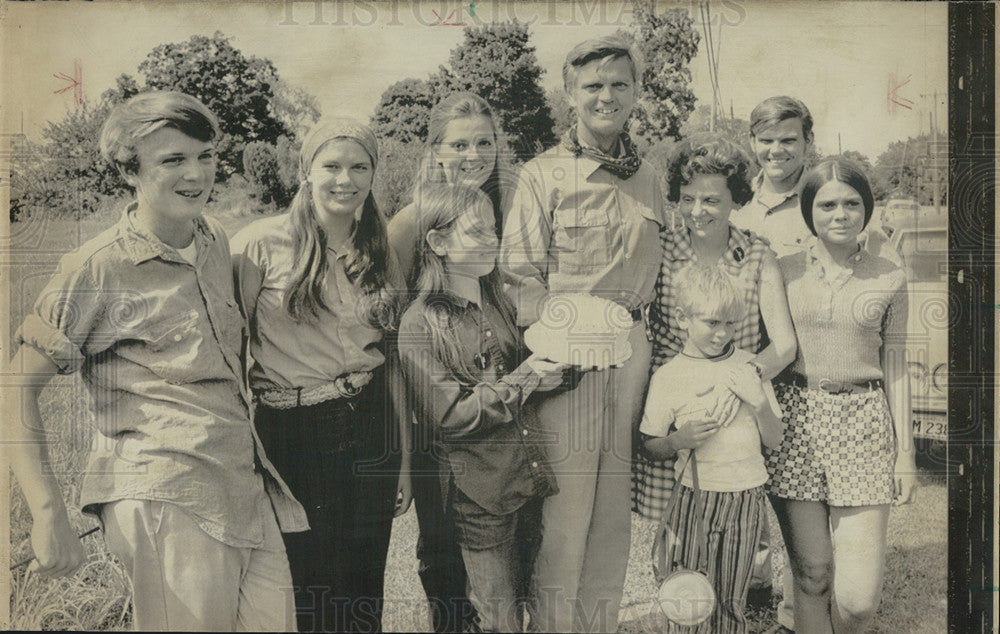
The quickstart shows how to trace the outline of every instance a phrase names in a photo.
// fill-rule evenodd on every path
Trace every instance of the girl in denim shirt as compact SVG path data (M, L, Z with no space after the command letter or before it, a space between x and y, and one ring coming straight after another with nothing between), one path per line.
M523 614L519 602L525 596L538 540L541 499L557 491L553 475L545 460L533 407L533 394L560 386L565 366L532 355L520 363L522 348L511 305L502 292L496 261L498 246L491 204L481 191L461 185L428 187L418 202L421 221L427 229L415 247L420 255L417 298L401 319L399 343L404 373L418 419L433 429L435 449L442 455L440 478L447 521L452 521L469 577L470 597L478 613L478 627L485 631L521 631Z

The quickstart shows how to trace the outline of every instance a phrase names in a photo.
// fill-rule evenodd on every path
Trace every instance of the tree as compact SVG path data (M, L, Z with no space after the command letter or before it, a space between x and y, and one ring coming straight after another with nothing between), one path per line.
M126 74L122 74L117 78L115 87L104 91L101 96L102 101L112 104L116 104L127 100L140 92L140 87L133 76Z
M490 104L499 120L511 147L518 158L526 160L557 142L552 130L554 124L540 81L542 70L538 64L534 47L529 44L528 25L515 21L465 28L463 43L450 52L449 67L441 67L440 83L450 90L466 90L478 94Z
M732 118L716 115L715 131L726 136L745 150L752 156L752 150L750 142L750 122L738 117ZM706 105L701 105L696 108L680 128L680 137L686 137L692 134L710 131L711 124L711 107Z
M453 91L469 91L483 97L492 108L511 147L519 159L525 160L556 143L556 138L552 131L553 121L540 80L542 70L538 65L534 47L529 44L528 25L515 21L465 28L463 42L451 51L447 65L440 66L439 71L425 80L407 79L392 85L383 94L371 122L381 136L404 142L425 139L430 111L440 98Z
M218 145L220 181L242 170L242 151L245 144L254 141L265 141L273 144L281 134L294 134L277 113L275 107L275 87L279 81L276 69L269 60L245 55L233 46L220 31L211 37L193 36L185 42L159 45L149 53L138 69L145 79L147 89L177 90L198 98L218 117L223 135Z
M872 190L873 196L875 200L884 200L890 192L881 173L876 169L868 157L860 152L852 150L843 151L840 156L852 161L861 167L868 179Z
M43 130L41 143L28 143L12 158L11 171L10 220L15 221L24 219L37 212L78 219L95 211L106 197L122 193L127 188L114 168L102 159L99 149L99 135L104 122L110 112L112 104L108 99L101 99L96 106L85 100L79 108L69 111L61 121L48 123Z
M921 206L934 204L935 181L937 186L938 203L945 204L947 196L947 143L941 140L935 141L931 135L926 134L891 143L887 148L876 160L875 168L890 195L897 197L906 197L915 199Z
M564 89L560 88L549 90L546 94L546 99L554 121L553 128L553 132L556 138L561 138L566 131L572 126L575 121L575 116L573 107Z
M693 21L686 9L672 8L657 14L653 0L634 0L633 5L633 22L627 30L618 31L620 35L636 42L646 61L638 104L631 121L630 132L635 136L646 138L651 143L669 138L678 139L681 135L681 127L695 107L696 99L690 86L691 82L690 62L697 53L700 37L693 27Z
M419 143L426 139L430 112L440 97L440 93L436 93L430 83L423 80L409 78L393 84L387 88L381 97L371 121L376 134L384 139L391 139L404 143Z
M316 97L298 88L293 87L283 80L279 79L274 84L274 98L272 102L272 108L277 117L296 138L302 138L308 131L320 118L320 111L318 101Z

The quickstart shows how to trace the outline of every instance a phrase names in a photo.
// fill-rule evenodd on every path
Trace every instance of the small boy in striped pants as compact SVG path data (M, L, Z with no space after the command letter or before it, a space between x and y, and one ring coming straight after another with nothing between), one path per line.
M677 456L677 465L683 466L674 495L680 495L667 520L680 542L673 559L682 568L696 569L705 556L699 552L697 522L702 522L707 536L708 573L718 600L710 619L691 629L670 623L667 632L746 633L747 625L744 610L758 540L765 521L766 497L762 486L768 479L761 446L776 447L782 438L781 414L770 382L761 380L760 371L752 362L753 354L736 348L732 342L734 330L746 309L742 295L720 267L691 265L677 277L678 321L688 334L682 352L660 368L652 377L640 429L647 452L656 460ZM702 503L695 509L691 461L696 463ZM693 450L693 461L687 460Z

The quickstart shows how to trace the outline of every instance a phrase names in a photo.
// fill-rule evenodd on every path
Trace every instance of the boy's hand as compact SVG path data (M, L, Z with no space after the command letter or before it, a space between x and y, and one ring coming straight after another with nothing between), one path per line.
M695 449L700 446L717 432L720 426L716 420L706 419L701 419L697 420L693 420L682 426L670 435L672 446L676 449Z
M767 399L762 386L761 380L754 369L749 364L745 364L731 370L728 378L727 387L743 401L756 410L760 410L768 406Z
M35 558L29 566L28 570L50 577L61 577L72 573L86 560L86 552L80 540L64 514L60 514L52 519L41 517L34 521L31 533L31 543Z

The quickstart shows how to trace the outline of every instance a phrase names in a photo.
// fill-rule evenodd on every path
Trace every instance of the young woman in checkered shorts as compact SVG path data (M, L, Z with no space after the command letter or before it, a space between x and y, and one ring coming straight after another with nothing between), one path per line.
M793 360L795 352L795 338L777 262L767 243L752 233L740 231L728 220L731 213L751 200L751 160L739 147L720 134L699 134L681 142L671 156L668 168L668 200L680 204L673 227L664 233L664 255L656 285L656 300L650 305L649 322L652 339L652 373L683 350L687 332L677 323L678 308L673 279L680 270L692 263L714 265L724 269L743 294L749 310L737 326L734 341L736 347L757 354L753 362L764 379L771 379ZM637 452L633 462L632 510L643 517L658 521L667 505L674 484L673 459L655 460ZM725 185L718 193L728 200L720 200L714 195L698 201L681 201L681 187L689 184L699 176L720 177ZM765 325L771 344L761 352L761 321Z
M868 181L858 166L840 158L824 161L803 177L800 201L803 218L816 238L806 250L778 260L798 341L798 354L789 371L778 378L775 389L784 414L785 430L782 444L768 456L768 490L782 530L794 573L796 631L861 632L874 614L880 599L889 505L912 501L915 473L910 414L910 393L905 354L907 311L906 273L896 264L863 249L857 238L872 216L873 198Z

